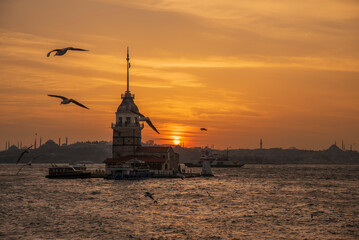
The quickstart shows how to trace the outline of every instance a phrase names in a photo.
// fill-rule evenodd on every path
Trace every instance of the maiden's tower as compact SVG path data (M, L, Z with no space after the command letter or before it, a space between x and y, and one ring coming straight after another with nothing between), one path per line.
M139 110L134 101L135 95L130 93L129 82L129 75L130 65L129 50L127 47L127 89L124 94L121 94L122 103L118 107L116 113L116 122L111 124L113 131L113 135L112 158L105 159L106 167L106 174L112 174L120 168L125 163L129 161L140 161L145 163L149 166L150 170L157 174L161 172L164 174L173 174L177 171L179 162L179 155L173 151L172 147L168 146L141 146L141 132L144 127L144 124L140 122L147 120L139 114Z

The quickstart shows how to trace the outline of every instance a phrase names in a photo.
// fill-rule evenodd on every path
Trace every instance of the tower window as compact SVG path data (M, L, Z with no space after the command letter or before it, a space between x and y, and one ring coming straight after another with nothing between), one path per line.
M131 120L131 117L126 117L126 126L130 124Z

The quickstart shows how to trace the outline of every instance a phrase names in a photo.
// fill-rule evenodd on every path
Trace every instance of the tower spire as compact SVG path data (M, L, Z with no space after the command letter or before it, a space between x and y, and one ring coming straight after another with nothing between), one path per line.
M129 69L130 67L129 58L130 60L129 55L129 47L127 47L127 59L126 57L127 63L127 91L125 92L130 92L129 89Z

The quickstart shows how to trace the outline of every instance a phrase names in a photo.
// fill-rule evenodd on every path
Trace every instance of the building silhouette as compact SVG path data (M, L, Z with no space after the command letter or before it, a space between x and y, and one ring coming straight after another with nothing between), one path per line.
M134 159L144 161L149 165L152 170L176 170L179 163L179 155L173 151L172 147L163 147L141 146L141 134L144 124L139 122L138 108L134 101L135 95L130 92L129 81L129 73L130 65L129 50L127 47L127 89L124 94L121 94L122 103L118 107L116 113L116 122L111 124L113 132L112 158L105 160L107 172L109 173L109 169L115 169L118 164Z
M116 123L111 126L113 130L113 144L112 155L113 159L135 154L136 148L141 146L141 131L144 127L142 123L141 125L138 120L138 115L133 112L139 112L138 108L134 102L135 95L130 93L129 86L129 70L130 66L129 59L129 51L127 48L127 89L125 94L121 94L122 101L118 108L116 112Z

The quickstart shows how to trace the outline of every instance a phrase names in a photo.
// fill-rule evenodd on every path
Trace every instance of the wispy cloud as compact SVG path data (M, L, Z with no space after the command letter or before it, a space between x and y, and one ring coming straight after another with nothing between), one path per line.
M243 29L271 38L293 39L306 38L305 31L315 35L322 34L327 31L320 31L337 22L341 22L350 21L358 18L359 7L359 3L354 1L329 0L309 1L311 0L297 1L285 1L277 0L269 2L265 0L247 0L243 1L231 0L226 1L216 0L206 1L206 5L200 0L155 0L145 1L134 0L127 4L152 11L164 11L173 12L191 15L211 21L216 23L223 27ZM107 0L107 2L125 4L120 0ZM344 28L342 32L346 32Z
M242 58L234 57L213 57L201 59L172 58L150 59L140 59L136 60L137 64L141 66L163 69L178 68L303 68L323 70L353 71L359 71L359 60L348 58L329 57L324 58L316 57L286 57L274 56L270 58L263 56L243 56Z
M0 50L1 57L0 60L6 65L10 67L15 65L18 70L19 68L28 73L35 69L42 70L35 74L49 75L49 73L56 74L52 78L58 78L66 74L79 78L85 75L87 79L85 87L100 83L105 84L119 84L118 78L124 75L126 67L124 57L88 52L82 54L68 53L72 57L55 57L45 58L46 54L49 50L49 42L55 43L55 40L47 39L28 34L6 32L2 30L4 34L0 41L3 46ZM131 70L131 76L145 78L145 81L136 81L130 84L136 86L152 88L169 88L177 86L190 87L197 87L201 85L196 76L187 73L164 69L151 68L150 66L136 65L136 59Z

